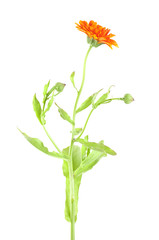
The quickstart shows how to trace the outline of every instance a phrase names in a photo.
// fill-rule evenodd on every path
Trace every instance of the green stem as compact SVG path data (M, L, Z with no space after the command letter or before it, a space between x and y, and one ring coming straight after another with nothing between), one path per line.
M71 223L71 240L75 240L75 201L74 184L73 166L72 153L72 152L74 141L74 136L75 124L72 126L72 133L70 149L69 153L70 155L70 161L68 163L69 167L69 171L70 187L70 199ZM86 64L87 58L92 47L91 44L86 54L84 62L83 71L83 76L80 88L78 92L77 91L77 96L74 107L73 114L73 122L75 123L76 111L78 102L84 85L85 78Z
M125 100L122 98L111 98L113 99L108 99L104 102L107 103L108 101L108 103L113 100Z
M73 170L73 166L71 158L68 163L69 167L69 171L70 187L70 209L71 225L71 240L75 240L75 202L74 187L74 183Z
M78 136L76 140L77 140L81 137L85 130L88 122L91 115L94 110L94 109L93 107L89 114L87 118L84 126L82 131L79 136ZM108 101L108 103L113 100L123 100L123 98L111 98L113 99L108 99L104 102L107 103Z
M61 151L55 143L54 141L49 134L46 129L44 125L42 125L45 132L48 137L55 147L60 154L61 152Z
M78 136L76 140L77 140L81 137L85 130L90 117L94 109L93 107L89 114L87 118L84 126L82 131L79 136Z

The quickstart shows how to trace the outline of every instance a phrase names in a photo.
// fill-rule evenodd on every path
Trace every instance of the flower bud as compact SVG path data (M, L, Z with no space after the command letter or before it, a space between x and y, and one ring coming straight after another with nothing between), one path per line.
M129 94L125 94L123 99L126 104L129 104L134 101L134 98Z
M64 87L67 85L59 82L57 82L55 86L56 91L61 92L62 92L64 88Z

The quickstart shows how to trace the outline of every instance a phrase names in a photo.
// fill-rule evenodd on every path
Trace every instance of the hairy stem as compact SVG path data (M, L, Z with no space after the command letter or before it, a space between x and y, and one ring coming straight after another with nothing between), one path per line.
M75 240L75 201L74 186L74 182L73 167L72 152L74 141L74 136L75 124L72 127L72 133L70 149L70 161L68 162L69 166L69 170L70 188L70 199L71 221L71 240ZM76 112L77 106L79 99L80 96L83 88L85 79L86 63L88 55L92 47L91 44L86 54L84 62L83 71L83 76L80 88L78 92L77 91L77 96L74 107L73 114L73 119L72 119L74 123L75 123Z
M48 137L55 147L60 154L61 152L61 151L55 143L54 141L49 134L44 125L42 125L45 132Z

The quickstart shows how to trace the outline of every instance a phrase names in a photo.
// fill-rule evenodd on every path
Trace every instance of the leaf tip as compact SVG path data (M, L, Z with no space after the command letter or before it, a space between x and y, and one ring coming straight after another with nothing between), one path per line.
M16 127L18 131L22 132L21 131L18 127Z

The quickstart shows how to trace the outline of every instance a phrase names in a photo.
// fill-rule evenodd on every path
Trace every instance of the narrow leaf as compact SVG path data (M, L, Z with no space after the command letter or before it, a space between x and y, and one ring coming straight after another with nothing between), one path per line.
M45 125L46 123L45 116L45 112L43 110L41 113L41 119L42 125Z
M37 98L36 97L36 93L33 98L33 108L35 112L37 117L41 124L42 124L41 119L41 106Z
M100 90L92 95L86 99L76 111L76 113L80 112L88 107L92 104L93 104L95 99L97 96L97 94L103 89Z
M70 188L69 173L68 162L64 161L63 162L63 167L62 165L63 171L63 173L66 178L66 193L65 210L65 219L70 222L71 222L70 199ZM81 151L79 146L74 145L73 148L72 152L73 168L75 171L81 164ZM78 204L78 198L79 188L81 181L82 175L79 176L74 179L74 184L75 202L75 221L77 220ZM67 155L69 154L69 147L68 147L64 149L63 150L62 152Z
M76 86L75 85L74 79L75 75L75 72L72 72L71 76L70 74L70 79L72 83L74 88L77 90Z
M65 207L65 219L69 222L71 222L71 213L70 198L70 182L69 177L66 177L66 191L65 189L66 194Z
M82 175L79 176L75 178L74 179L74 184L75 198L75 221L77 221L78 207L79 192L79 189L81 182Z
M65 209L65 219L69 222L71 222L71 217L70 202L70 182L68 177L66 177L66 194ZM81 181L82 175L79 176L75 178L74 179L74 185L75 201L75 221L77 221L78 206L79 190L80 185Z
M64 161L63 162L62 168L63 170L63 174L65 177L69 177L69 173L68 162ZM63 154L68 156L69 155L69 151L70 147L68 147L62 150L62 152Z
M90 148L91 149L101 152L106 153L104 154L116 155L116 152L107 146L102 143L88 142L87 142L83 139L77 139L77 143L78 142Z
M38 139L39 138L34 138L30 137L19 129L18 129L28 141L29 142L36 148L45 153L49 155L54 157L63 159L67 160L70 158L66 155L61 153L54 152L53 150L53 152L49 152L47 147L44 146L43 142Z
M81 151L80 147L76 145L73 145L72 153L73 167L74 172L80 165L82 160Z
M82 157L82 162L89 153L90 148L86 147L88 146L82 145L81 151ZM87 134L84 138L84 141L88 142L88 136Z
M48 90L48 88L50 84L50 79L49 82L46 84L45 84L43 92L43 97L44 95L43 103L45 101L47 92Z
M77 168L74 174L75 177L80 175L85 172L86 172L91 169L98 163L101 158L105 156L105 154L100 152L94 151L94 150L89 154L90 155L86 157L79 167L80 168Z
M45 108L45 113L50 110L51 107L53 103L54 99L54 95L52 95L49 101L46 109Z
M61 117L65 120L69 122L73 125L74 125L74 123L70 116L68 115L66 111L65 111L56 104L56 105L58 108L58 112L59 112Z
M113 85L111 86L110 87L107 92L100 97L94 105L95 108L100 105L104 103L108 97L110 93L110 90Z

